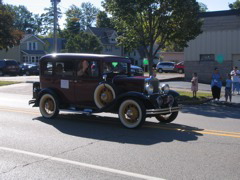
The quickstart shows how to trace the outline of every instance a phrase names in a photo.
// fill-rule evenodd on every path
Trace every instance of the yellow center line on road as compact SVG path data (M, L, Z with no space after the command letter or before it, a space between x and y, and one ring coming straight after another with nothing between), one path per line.
M28 110L30 111L23 109L20 110L19 108L18 110L15 108L16 109L12 108L4 108L0 107L0 111L9 112L23 113L26 114L37 115L41 114L39 112L35 112Z
M240 132L230 132L219 130L198 129L192 129L187 127L185 128L184 126L182 127L175 126L170 124L168 125L162 125L156 124L158 125L144 125L144 127L149 128L151 128L175 131L184 132L194 133L205 134L213 135L218 136L232 137L236 138L240 138ZM12 112L28 114L35 115L40 115L40 113L36 111L36 112L30 110L22 109L11 107L1 107L0 105L0 111L8 112Z
M206 134L220 136L232 137L236 138L240 138L240 136L239 132L232 132L222 131L212 130L208 130L202 129L204 130L198 130L181 128L171 127L171 124L169 127L163 126L144 126L150 128L155 128L167 130L172 130L182 132L188 132L193 133Z

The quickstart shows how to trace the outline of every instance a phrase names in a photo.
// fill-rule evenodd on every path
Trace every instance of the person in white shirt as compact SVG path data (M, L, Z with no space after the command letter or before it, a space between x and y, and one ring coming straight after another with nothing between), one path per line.
M233 83L233 88L232 89L234 95L235 89L237 93L240 94L240 72L237 67L233 67L235 68L232 70L230 74L231 74Z

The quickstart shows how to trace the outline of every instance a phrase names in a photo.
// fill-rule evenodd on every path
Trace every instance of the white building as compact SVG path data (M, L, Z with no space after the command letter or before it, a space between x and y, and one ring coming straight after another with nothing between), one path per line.
M203 20L202 33L193 40L188 43L188 47L184 49L185 69L185 76L186 80L190 80L193 72L198 72L199 81L209 83L211 79L211 75L215 67L218 67L221 74L225 81L227 74L231 71L233 66L238 66L240 69L240 10L228 10L224 11L209 12L201 13L200 16Z

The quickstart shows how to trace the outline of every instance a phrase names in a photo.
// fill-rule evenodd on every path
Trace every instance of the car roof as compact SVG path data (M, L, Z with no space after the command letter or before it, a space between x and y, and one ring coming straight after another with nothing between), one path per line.
M48 54L44 56L40 59L40 62L45 61L51 59L54 61L54 60L61 59L70 59L74 60L85 59L93 59L97 61L100 60L104 59L106 62L110 62L114 61L119 62L131 63L130 59L128 58L123 57L114 55L98 54L79 53L78 53L55 53L51 54Z
M160 64L165 63L170 63L175 64L175 62L160 62Z

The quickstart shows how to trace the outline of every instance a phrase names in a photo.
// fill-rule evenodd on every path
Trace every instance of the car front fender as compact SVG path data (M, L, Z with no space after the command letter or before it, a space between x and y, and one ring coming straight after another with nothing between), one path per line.
M181 95L176 91L172 90L169 90L168 95L171 95L175 98Z

